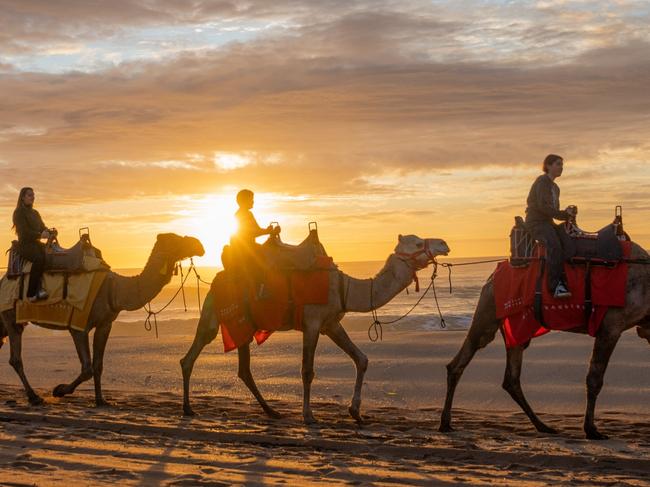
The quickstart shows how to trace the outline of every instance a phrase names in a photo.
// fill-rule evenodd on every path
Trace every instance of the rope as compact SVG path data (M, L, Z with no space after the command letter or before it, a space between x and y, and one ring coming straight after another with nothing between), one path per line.
M449 291L450 295L453 291L451 273L452 267L457 266L476 265L486 263L500 262L505 259L491 259L462 263L439 263L435 260L432 261L434 265L432 275L428 286L420 297L416 302L406 313L399 317L390 321L383 322L379 320L377 313L375 309L371 310L373 321L368 329L368 336L371 341L375 342L379 340L383 340L383 330L382 325L396 323L407 317L420 303L431 289L432 290L436 306L440 320L440 326L443 330L447 325L440 308L439 301L435 285L435 280L437 276L437 270L439 265L448 269ZM372 299L373 279L371 279L371 308L373 307Z
M157 315L163 311L174 301L181 291L182 291L184 295L184 286L186 281L189 277L191 272L194 267L193 261L190 266L190 268L185 276L181 278L181 283L179 288L172 297L163 307L156 311L152 311L150 302L144 305L144 309L147 313L147 317L145 318L144 325L146 331L152 331L152 326L151 320L153 316L153 327L155 328L156 338L159 338L157 319ZM187 308L184 309L187 311Z
M393 320L383 322L379 320L377 313L375 309L371 310L372 314L373 322L369 327L368 332L369 339L373 342L383 339L383 325L396 323L407 317L420 303L431 289L433 289L437 307L441 321L440 328L445 328L446 324L439 307L437 295L435 290L435 286L434 282L437 276L437 269L438 263L434 260L434 267L429 284L415 304L403 315ZM373 281L371 278L371 308L373 307L372 299Z
M441 266L447 268L448 272L449 289L450 295L453 291L452 286L452 267L457 266L477 265L479 264L488 263L501 262L506 259L491 259L487 260L475 261L463 263L440 263ZM437 299L436 302L437 305Z

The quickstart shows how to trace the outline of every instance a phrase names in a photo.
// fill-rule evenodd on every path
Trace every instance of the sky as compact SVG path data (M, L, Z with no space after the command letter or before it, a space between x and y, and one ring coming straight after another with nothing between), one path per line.
M399 233L446 239L454 257L506 255L513 216L524 214L526 195L548 152L565 157L565 173L559 180L562 205L577 204L580 227L593 231L612 221L615 205L623 205L626 230L642 246L650 247L648 187L650 183L650 1L378 1L92 0L0 0L0 237L7 248L12 239L11 216L21 186L35 188L36 205L47 225L58 228L62 245L73 245L79 227L90 227L92 240L114 267L143 266L158 232L172 232L200 237L207 251L199 265L219 265L219 254L233 228L236 191L247 187L256 193L255 213L261 225L279 221L284 241L296 244L306 236L309 221L317 221L322 242L336 261L381 260L393 250Z

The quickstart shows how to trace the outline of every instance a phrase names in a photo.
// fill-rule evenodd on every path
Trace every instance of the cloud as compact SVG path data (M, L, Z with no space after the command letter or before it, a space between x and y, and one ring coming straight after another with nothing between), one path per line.
M0 179L12 186L0 190L0 205L15 205L15 188L30 184L64 206L206 194L249 187L257 191L303 199L313 212L355 226L369 213L373 219L401 223L388 214L403 214L405 222L421 222L432 207L425 202L430 198L452 220L472 212L473 223L489 234L490 215L516 211L542 158L551 151L563 154L574 173L563 182L563 192L605 213L609 204L595 201L604 176L587 162L605 165L611 195L640 210L648 175L640 169L650 154L650 100L646 95L650 79L647 15L634 1L614 10L604 5L587 9L582 2L514 3L505 8L501 2L402 2L398 11L388 2L201 2L121 0L111 6L70 0L61 3L0 1L4 14L0 23L0 49L4 53L21 51L44 57L46 67L79 48L89 57L85 71L28 70L0 66L0 92L13 94L1 100L0 121ZM95 60L96 43L105 43L105 52L118 52L114 44L126 33L146 41L151 56L107 65ZM168 26L186 26L194 32L257 29L254 38L233 37L231 42L185 44L185 33ZM362 201L367 195L375 197L369 205ZM619 167L633 172L617 176Z

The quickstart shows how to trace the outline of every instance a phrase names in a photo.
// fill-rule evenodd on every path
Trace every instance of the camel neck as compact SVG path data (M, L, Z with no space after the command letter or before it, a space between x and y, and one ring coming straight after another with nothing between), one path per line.
M139 309L152 300L171 279L173 263L166 254L159 253L154 250L150 256L143 270L139 275L131 277L126 277L114 274L114 306L116 311L120 311L125 310L130 311Z
M345 301L346 311L367 312L378 309L386 304L402 291L413 281L414 271L408 264L394 254L390 255L383 267L374 278L361 280L346 275L345 279L349 280L349 285L345 286L347 290Z

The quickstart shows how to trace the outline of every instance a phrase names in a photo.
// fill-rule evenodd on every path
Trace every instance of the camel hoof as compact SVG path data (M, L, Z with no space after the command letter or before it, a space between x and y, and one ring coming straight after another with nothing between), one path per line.
M29 396L28 399L30 405L33 406L40 406L45 404L45 402L43 398L36 394L35 395Z
M67 388L67 384L58 384L53 390L52 396L57 397L63 397L67 394L66 390Z
M586 431L586 438L590 440L595 440L600 441L609 439L610 438L606 435L601 433L596 429L592 429L594 430L590 430Z
M315 417L311 414L308 415L304 415L304 424L307 425L313 425L317 424Z
M443 424L441 423L438 429L439 432L444 433L449 433L454 432L454 431L453 427L449 424Z
M185 406L184 404L183 408L183 412L184 416L188 417L192 417L197 415L196 412L189 406Z
M265 412L269 418L274 419L282 419L283 415L277 411L271 408L267 408L266 410L265 408Z
M96 400L96 407L99 408L109 408L113 406L111 403L103 399L99 399L101 400Z
M358 423L362 423L363 421L362 416L361 418L360 412L358 408L353 408L351 405L348 409L350 416Z
M542 424L536 427L536 428L538 432L546 434L550 434L555 435L559 433L557 429L550 427L544 424Z

